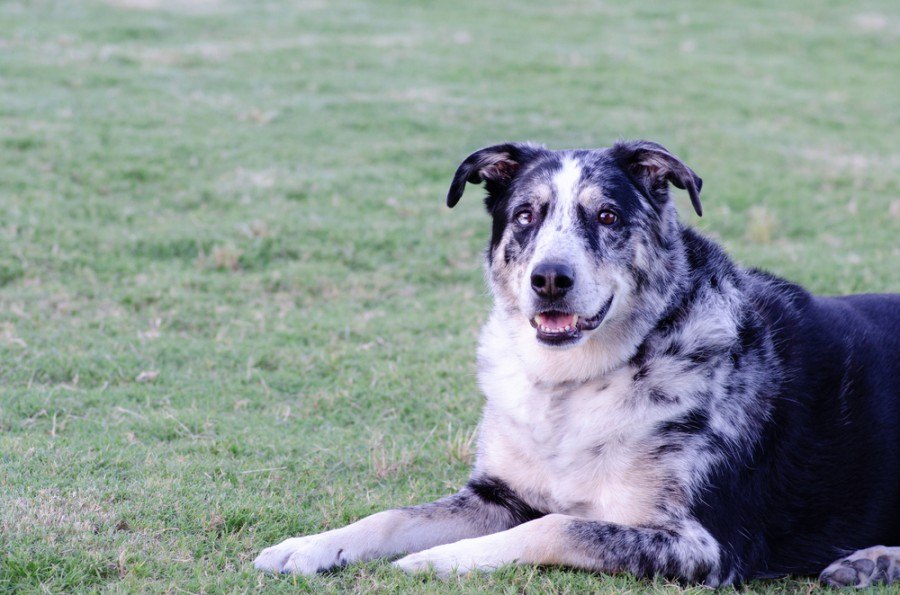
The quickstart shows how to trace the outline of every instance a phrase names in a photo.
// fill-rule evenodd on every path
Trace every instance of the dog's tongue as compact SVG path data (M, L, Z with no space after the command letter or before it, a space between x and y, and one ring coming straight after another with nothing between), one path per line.
M536 321L540 326L552 331L564 330L566 327L573 328L575 316L571 314L565 314L554 312L546 312L536 316Z

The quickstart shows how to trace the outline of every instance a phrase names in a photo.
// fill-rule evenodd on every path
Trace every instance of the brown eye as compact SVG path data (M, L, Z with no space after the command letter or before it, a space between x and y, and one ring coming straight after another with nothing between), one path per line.
M533 221L533 213L529 210L524 210L519 212L515 215L515 219L518 224L524 226L530 225Z
M598 215L598 220L601 225L607 226L612 225L617 222L618 216L613 212L609 210L601 210Z

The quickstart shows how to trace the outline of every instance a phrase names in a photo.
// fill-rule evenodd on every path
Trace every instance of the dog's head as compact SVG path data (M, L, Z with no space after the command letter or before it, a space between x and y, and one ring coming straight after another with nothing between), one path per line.
M470 155L458 168L447 197L447 206L454 207L462 196L466 183L484 183L487 193L484 204L494 220L487 256L487 265L497 304L508 316L531 323L538 344L560 348L575 346L613 326L615 320L625 321L648 299L659 302L676 275L677 263L670 256L679 231L675 211L669 197L669 183L688 191L696 213L701 214L699 195L702 181L693 171L663 147L648 141L621 142L607 149L554 151L532 144L504 144L484 148Z

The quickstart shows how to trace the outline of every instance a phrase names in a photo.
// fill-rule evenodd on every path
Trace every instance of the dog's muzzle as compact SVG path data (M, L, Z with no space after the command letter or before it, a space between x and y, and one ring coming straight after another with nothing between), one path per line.
M613 298L612 295L596 314L586 318L574 313L570 313L554 310L543 311L534 316L530 321L532 327L536 329L536 336L539 341L548 345L559 346L575 343L580 340L584 332L596 329L603 321L611 306Z

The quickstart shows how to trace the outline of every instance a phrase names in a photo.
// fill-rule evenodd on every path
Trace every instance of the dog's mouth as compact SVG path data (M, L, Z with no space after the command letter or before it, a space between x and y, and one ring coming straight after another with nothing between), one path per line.
M611 306L613 298L612 295L601 309L594 315L588 318L584 318L576 314L553 310L549 310L539 313L529 321L536 330L536 336L539 341L549 345L563 345L576 342L580 339L584 331L590 331L596 329L603 321Z

